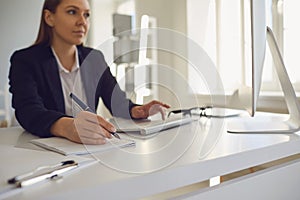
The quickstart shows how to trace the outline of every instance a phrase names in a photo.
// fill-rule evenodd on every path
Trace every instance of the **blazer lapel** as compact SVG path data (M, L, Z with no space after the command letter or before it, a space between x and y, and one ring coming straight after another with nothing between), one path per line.
M81 51L78 49L79 56L80 68L81 77L87 100L87 103L90 108L95 112L96 111L95 98L97 82L94 83L95 79L92 77L90 76L94 76L98 74L94 74L96 73L90 70L93 68L87 66L92 66L92 63L90 63L89 59L86 58L84 59Z
M50 88L50 92L52 93L54 100L56 103L57 107L60 112L65 113L65 107L63 93L60 77L59 76L58 65L56 61L54 56L51 54L53 56L49 56L49 58L43 65L43 67L45 71L47 81Z

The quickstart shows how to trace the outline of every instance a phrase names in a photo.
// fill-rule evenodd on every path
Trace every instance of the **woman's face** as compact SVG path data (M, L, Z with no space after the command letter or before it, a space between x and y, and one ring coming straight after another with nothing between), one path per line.
M56 9L56 13L52 13L46 9L45 14L45 20L48 25L52 27L53 35L53 39L52 44L55 43L71 45L77 45L82 44L88 32L89 28L89 23L90 9L89 4L87 0L62 0Z

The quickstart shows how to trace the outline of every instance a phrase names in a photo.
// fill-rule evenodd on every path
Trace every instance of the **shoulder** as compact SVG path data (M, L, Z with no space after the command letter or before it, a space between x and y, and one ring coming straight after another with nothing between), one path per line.
M93 48L87 47L80 45L78 47L77 45L78 52L79 50L80 57L81 55L83 59L95 58L102 59L104 60L104 56L102 52L99 50Z
M17 58L20 59L33 59L31 58L38 59L42 59L51 55L51 49L49 46L41 45L32 45L32 46L25 48L17 50L12 54L11 59L12 60Z

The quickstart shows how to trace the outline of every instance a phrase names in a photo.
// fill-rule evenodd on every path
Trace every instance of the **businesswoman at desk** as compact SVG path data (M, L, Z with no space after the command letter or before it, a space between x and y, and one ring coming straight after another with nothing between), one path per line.
M103 55L100 51L90 48L84 46L83 43L89 29L89 23L90 9L88 0L45 0L43 8L40 26L38 35L34 45L24 49L16 51L11 57L11 65L9 75L10 92L12 93L12 103L18 121L24 129L32 133L41 137L48 137L55 136L64 137L70 140L78 143L93 144L104 144L107 138L111 138L111 132L115 131L114 126L103 118L91 112L81 111L73 117L72 99L69 96L71 92L84 102L95 112L98 104L99 98L102 98L105 105L114 116L139 119L146 118L150 115L160 112L164 115L164 109L169 107L168 105L155 100L143 105L138 105L126 98L125 94L120 88L116 80L112 75L104 59Z

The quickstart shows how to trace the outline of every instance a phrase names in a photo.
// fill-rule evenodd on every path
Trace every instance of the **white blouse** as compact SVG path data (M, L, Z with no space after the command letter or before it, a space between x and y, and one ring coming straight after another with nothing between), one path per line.
M75 62L71 70L71 71L66 70L61 63L52 46L52 50L58 64L60 78L62 86L65 105L65 114L76 117L75 116L80 110L80 108L76 105L75 105L70 97L70 93L73 93L85 103L87 103L86 93L85 92L82 81L81 76L79 64L79 59L77 49L76 47L75 58Z

